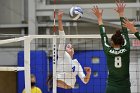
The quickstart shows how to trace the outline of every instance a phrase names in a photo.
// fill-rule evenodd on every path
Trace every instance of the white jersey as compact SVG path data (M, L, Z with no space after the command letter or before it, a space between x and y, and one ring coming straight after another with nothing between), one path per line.
M70 55L65 51L65 38L60 38L60 42L58 50L58 54L57 69L57 80L60 80L65 82L65 83L73 88L74 88L74 87L76 80L76 75L78 75L82 81L84 83L85 83L84 81L85 75L81 66L77 59L72 59ZM64 31L59 31L59 34L60 36L65 35Z

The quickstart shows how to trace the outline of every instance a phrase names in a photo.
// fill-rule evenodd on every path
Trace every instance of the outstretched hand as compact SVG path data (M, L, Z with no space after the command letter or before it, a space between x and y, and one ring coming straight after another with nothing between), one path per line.
M101 18L102 20L103 9L99 9L98 6L94 6L92 9L92 13L96 15L95 16L99 19Z
M91 74L91 68L89 67L84 67L84 71L85 70L87 74Z
M58 20L62 20L62 17L64 13L62 12L64 11L58 11Z
M118 13L120 17L123 17L124 13L124 10L126 6L127 5L123 3L125 2L121 2L120 0L116 0L116 4L117 6L114 10Z
M58 11L57 15L58 17L58 27L59 31L64 31L62 21L63 11Z
M130 31L134 33L137 32L137 31L134 25L135 21L130 22L126 17L123 21L123 27L125 27L129 29L130 29Z

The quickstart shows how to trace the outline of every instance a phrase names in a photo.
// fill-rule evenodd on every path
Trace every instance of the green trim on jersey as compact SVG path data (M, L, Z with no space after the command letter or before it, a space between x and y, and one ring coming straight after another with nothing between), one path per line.
M140 40L140 33L138 32L137 31L134 35Z
M108 41L108 38L106 34L104 25L100 25L99 28L100 28L100 32L103 48L107 58L107 63L109 72L108 81L108 85L116 86L121 87L130 87L129 72L130 55L130 44L128 34L127 28L123 27L122 26L122 30L121 33L123 37L125 42L124 41L124 45L123 45L118 49L114 49L116 48L111 47ZM122 24L123 21L123 17L120 18Z

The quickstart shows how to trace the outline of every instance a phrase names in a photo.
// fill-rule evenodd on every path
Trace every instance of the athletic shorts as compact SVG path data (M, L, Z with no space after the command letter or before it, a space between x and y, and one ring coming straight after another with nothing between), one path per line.
M106 89L106 93L131 93L130 87L119 87L107 85Z
M72 93L72 89L66 89L57 87L57 93Z

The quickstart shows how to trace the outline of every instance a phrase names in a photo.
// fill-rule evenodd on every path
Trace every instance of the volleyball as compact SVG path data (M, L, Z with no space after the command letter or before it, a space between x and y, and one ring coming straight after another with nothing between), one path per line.
M69 13L71 18L73 19L71 20L77 20L82 17L83 13L83 11L81 7L76 6L71 8Z

